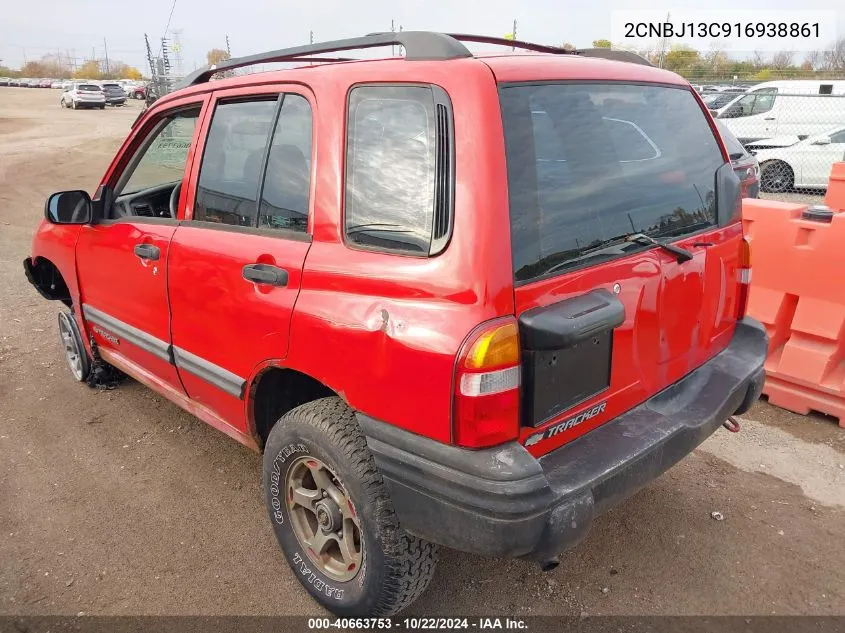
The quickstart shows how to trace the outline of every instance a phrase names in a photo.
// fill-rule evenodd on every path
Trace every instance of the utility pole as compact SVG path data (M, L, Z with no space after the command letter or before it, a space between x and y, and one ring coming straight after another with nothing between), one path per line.
M397 32L395 30L395 23L394 19L391 19L391 32L393 33ZM391 44L391 56L395 58L395 45Z
M229 36L227 35L225 36L226 48L227 54L228 54L231 59L231 54Z
M515 42L517 39L517 21L518 20L514 19L513 24L513 29L512 33L513 39ZM515 46L516 45L512 46L512 51L515 50Z
M106 38L104 36L104 43L105 65L105 72L107 75L110 74L108 55Z
M664 66L665 55L665 51L668 40L668 38L664 36L661 40L659 58L658 62L658 67L662 69ZM667 12L666 23L669 23L670 17L670 13Z
M150 69L150 75L151 81L155 86L156 76L156 70L148 37L149 36L145 33L144 37L146 46L147 58Z
M314 42L314 33L312 29L309 34L309 44L313 44Z

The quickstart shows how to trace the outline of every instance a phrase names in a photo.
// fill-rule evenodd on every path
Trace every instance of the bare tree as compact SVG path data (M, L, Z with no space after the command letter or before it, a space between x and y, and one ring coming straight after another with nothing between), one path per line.
M816 50L808 52L805 57L804 65L809 67L810 70L814 70L821 69L824 64L824 52Z
M824 51L823 58L823 66L825 70L845 70L845 37L841 37L835 42L829 50Z
M760 70L766 66L766 58L765 54L761 51L754 51L752 55L751 63L755 70Z
M717 72L729 63L730 59L726 52L718 47L718 46L715 42L710 45L709 51L705 56L705 61L710 68L714 71Z
M775 53L772 59L771 67L778 70L786 69L792 66L792 62L795 52L783 50Z
M561 47L564 50L568 51L572 51L576 50L576 46L573 44L569 42L564 42Z

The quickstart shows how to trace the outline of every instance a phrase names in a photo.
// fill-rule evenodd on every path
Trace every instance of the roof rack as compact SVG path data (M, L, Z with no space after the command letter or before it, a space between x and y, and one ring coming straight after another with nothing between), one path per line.
M196 70L185 77L181 87L190 86L207 82L214 74L256 64L286 62L323 62L354 61L349 58L319 58L310 56L327 53L399 45L405 48L405 59L412 61L429 60L446 60L468 58L474 55L460 42L488 43L544 53L580 55L650 65L648 61L633 53L608 49L580 49L572 51L566 49L510 39L467 34L449 34L425 31L403 31L395 32L374 33L361 37L293 47L231 59Z
M650 66L655 66L645 58L633 52L629 51L604 48L587 48L585 49L576 49L576 54L588 57L592 57Z
M447 34L451 37L461 42L471 42L500 45L538 52L556 54L568 54L607 59L643 65L654 66L648 60L633 52L606 48L589 48L572 50L529 42L504 38L469 34Z

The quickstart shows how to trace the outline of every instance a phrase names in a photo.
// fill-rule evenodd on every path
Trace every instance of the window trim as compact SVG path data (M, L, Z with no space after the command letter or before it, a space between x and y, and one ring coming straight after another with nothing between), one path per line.
M182 225L215 230L245 233L287 240L312 242L313 215L316 181L315 176L316 166L315 155L317 147L317 126L315 122L316 102L310 89L307 85L299 83L256 85L213 91L209 98L208 113L201 132L202 150L195 159L196 167L191 174L191 205L185 218L181 221ZM205 152L216 108L221 102L228 103L243 101L269 100L274 94L276 99L276 105L260 168L259 187L257 192L255 226L228 225L194 218L196 208L196 195ZM295 94L305 99L310 107L312 116L311 129L311 170L309 176L309 194L308 225L305 232L259 227L260 204L270 147L284 100L285 94Z
M314 176L316 165L314 159L315 151L314 134L315 130L314 119L314 108L305 95L289 91L280 93L279 99L272 123L270 132L261 163L259 184L256 205L256 228L271 231L281 231L285 233L311 235L308 230L308 220L311 216L311 209L313 201ZM276 130L284 105L287 95L295 94L304 99L308 105L311 119L311 145L310 168L308 187L308 209L306 209L306 231L295 231L287 229L278 229L261 226L261 209L266 177L266 172Z
M439 256L449 247L454 230L456 178L456 153L454 113L450 96L442 86L431 82L371 82L357 82L349 86L345 99L343 133L343 164L341 184L342 190L342 209L340 220L339 232L342 244L351 250L380 253L388 255L421 259L427 259ZM350 104L353 91L359 88L427 88L431 90L434 113L432 120L435 126L434 166L435 170L438 145L436 127L436 114L438 105L442 105L446 108L449 139L449 175L450 185L448 193L448 226L444 236L435 239L434 234L436 227L435 207L432 211L432 226L428 252L422 253L397 249L391 249L376 245L362 244L350 239L347 233L346 223L348 202L348 181L349 163L348 159L350 128ZM433 202L436 208L435 200L437 173L435 173L434 184L432 194Z
M254 226L234 225L222 224L222 226L249 228L258 228L258 213L269 148L271 144L277 119L284 99L284 92L272 90L266 93L235 95L228 97L224 95L214 99L209 114L209 123L205 131L202 152L200 156L194 187L194 202L191 214L190 221L205 225L221 225L221 223L194 218L197 208L197 198L205 155L216 112L219 106L237 103L270 102L276 101L271 118L269 132L266 139L259 170L258 181L256 191Z
M119 174L112 174L108 183L117 197L120 187L125 186L149 148L163 128L179 113L196 109L198 111L194 133L191 141L193 145L202 122L202 118L204 102L200 101L188 104L180 105L172 109L160 112L150 124L139 132L140 140L128 148L126 154L128 158L123 164L118 166ZM182 183L184 184L190 161L191 148L189 147L186 163L183 169Z

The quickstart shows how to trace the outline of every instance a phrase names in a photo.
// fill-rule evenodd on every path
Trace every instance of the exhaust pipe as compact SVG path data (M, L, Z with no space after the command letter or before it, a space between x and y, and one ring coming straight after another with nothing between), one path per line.
M540 567L543 572L550 572L560 565L560 560L558 556L555 556L540 562Z
M731 415L723 424L724 428L733 433L738 433L740 430L740 425L738 421Z

